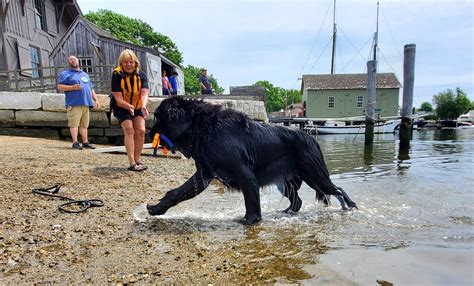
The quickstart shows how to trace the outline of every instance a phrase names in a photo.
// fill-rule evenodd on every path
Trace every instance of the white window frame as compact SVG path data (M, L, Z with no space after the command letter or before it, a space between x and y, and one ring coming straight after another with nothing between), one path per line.
M89 74L91 74L93 73L93 69L92 58L78 58L79 64L79 68L80 66L81 70Z
M356 101L356 107L357 109L361 109L363 108L363 104L364 96L357 96Z
M328 99L328 108L330 109L334 109L335 107L335 96L329 96Z

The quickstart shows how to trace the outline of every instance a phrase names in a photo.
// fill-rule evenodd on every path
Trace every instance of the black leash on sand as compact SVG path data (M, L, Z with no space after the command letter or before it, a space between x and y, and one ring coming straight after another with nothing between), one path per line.
M48 188L36 188L31 191L36 194L48 196L53 197L60 198L64 200L68 200L69 202L59 205L58 208L61 212L70 213L78 213L83 212L92 207L101 207L105 205L102 200L95 199L87 200L75 200L71 198L57 194L60 189L60 185L55 185Z

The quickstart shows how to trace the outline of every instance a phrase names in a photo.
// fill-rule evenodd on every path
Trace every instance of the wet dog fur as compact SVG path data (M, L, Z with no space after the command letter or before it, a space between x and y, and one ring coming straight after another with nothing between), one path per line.
M246 211L242 223L248 225L261 221L260 187L277 184L279 190L289 199L290 205L285 211L298 212L302 204L298 191L303 181L316 191L316 198L327 205L331 194L335 196L343 209L356 208L356 205L343 190L332 183L320 147L315 138L301 131L254 121L242 113L198 100L179 97L170 97L162 102L155 112L155 123L150 132L151 139L157 133L166 135L180 152L187 157L191 157L195 160L196 172L181 186L167 192L158 204L146 206L150 215L162 215L170 208L185 200L191 199L203 191L213 179L218 179L225 185L243 192Z

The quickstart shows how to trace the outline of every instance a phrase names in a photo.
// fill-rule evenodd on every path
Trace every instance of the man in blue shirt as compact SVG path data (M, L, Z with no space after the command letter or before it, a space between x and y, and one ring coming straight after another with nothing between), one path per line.
M208 77L207 76L207 69L203 68L201 71L201 75L199 78L200 85L201 89L201 94L213 94L212 87L212 85Z
M173 71L171 76L169 77L169 81L171 85L172 89L171 94L173 95L177 95L178 89L178 84L179 86L177 75L178 77L178 75L177 71Z
M89 119L90 109L95 106L99 108L101 103L99 103L88 74L82 71L79 67L79 63L78 58L72 55L68 57L68 62L70 69L64 71L58 76L57 85L58 90L65 92L65 104L67 111L68 124L73 142L72 149L81 149L85 148L94 149L96 148L88 142L87 129L89 125ZM78 141L78 130L82 140L82 147Z

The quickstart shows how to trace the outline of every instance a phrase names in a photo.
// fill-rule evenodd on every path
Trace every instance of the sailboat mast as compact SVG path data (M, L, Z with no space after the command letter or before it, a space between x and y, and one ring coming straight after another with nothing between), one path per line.
M377 15L376 30L374 38L374 45L373 56L373 60L375 61L377 60L377 56L378 40L378 33L379 15L379 1L377 1Z
M333 25L333 36L332 51L331 70L331 74L334 74L335 72L335 60L336 42L336 35L337 31L336 26L336 0L334 0Z

